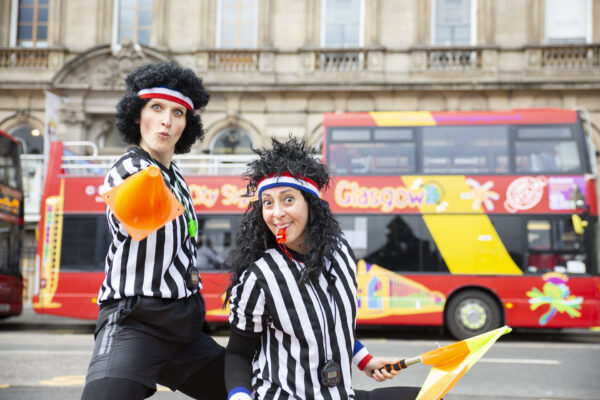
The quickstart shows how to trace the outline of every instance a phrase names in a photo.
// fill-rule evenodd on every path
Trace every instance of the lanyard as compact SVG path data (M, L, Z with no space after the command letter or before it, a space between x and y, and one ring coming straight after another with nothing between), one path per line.
M333 313L334 321L333 332L331 331L324 308L321 303L320 299L314 287L312 282L308 282L308 286L311 288L319 306L323 320L324 326L322 330L324 338L324 349L325 361L320 370L320 375L321 383L326 386L331 387L337 386L341 381L341 365L333 359L332 336L335 336L335 330L337 318L337 311L336 302L333 296L333 292L334 288L326 277L328 281L327 290L330 294L333 305ZM329 351L331 351L331 357L329 357Z
M177 190L170 182L170 178L167 174L167 177L165 173L155 160L151 157L150 157L154 164L158 167L165 178L165 181L177 198L182 204L184 208L186 215L188 219L188 229L190 237L194 238L197 233L197 221L194 219L186 206L184 193L178 181L177 176L171 166L170 169L173 175L175 182L177 186Z

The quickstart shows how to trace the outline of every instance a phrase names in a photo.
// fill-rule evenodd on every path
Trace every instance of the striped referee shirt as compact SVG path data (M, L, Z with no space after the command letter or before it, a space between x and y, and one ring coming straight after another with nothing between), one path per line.
M195 240L190 237L188 230L188 215L196 219L191 196L181 173L175 164L171 162L172 168L168 169L159 163L154 164L149 154L139 147L132 147L113 166L106 176L100 193L104 193L123 182L126 178L152 165L156 165L161 169L164 180L175 195L188 211L178 217L140 241L134 240L127 232L108 207L106 211L109 226L113 236L105 261L105 278L99 291L98 300L99 305L104 301L134 296L143 296L168 299L175 299L188 297L197 292L196 288L189 289L185 282L195 264L196 253ZM143 192L138 196L145 196Z
M317 282L297 284L304 266L301 255L293 252L294 262L276 247L266 251L261 259L250 265L240 278L240 282L232 288L230 322L232 329L248 334L261 334L260 347L253 361L252 397L262 399L345 399L354 398L351 382L353 353L367 353L359 342L355 341L356 299L357 282L354 256L345 240L332 259L325 264L335 278L327 280L322 273ZM326 361L333 359L341 365L342 380L339 385L332 387L321 385L320 371Z

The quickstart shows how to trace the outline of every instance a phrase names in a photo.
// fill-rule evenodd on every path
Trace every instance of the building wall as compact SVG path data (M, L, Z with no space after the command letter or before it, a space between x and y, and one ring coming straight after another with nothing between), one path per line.
M5 62L0 67L0 128L8 130L25 123L42 129L44 117L44 89L65 97L58 134L61 139L96 141L107 154L123 150L101 139L111 130L114 107L123 90L123 78L136 64L173 59L203 76L213 98L204 112L207 130L205 143L195 147L194 151L208 150L210 140L220 129L232 125L245 126L257 145L267 144L271 136L283 137L290 133L318 142L320 114L328 111L505 109L521 107L585 107L591 113L595 128L600 125L598 90L600 86L599 43L588 44L592 65L544 65L545 0L515 0L511 1L477 0L477 46L467 49L478 65L454 65L448 68L432 67L429 61L441 50L431 46L432 2L423 0L364 1L364 47L348 53L363 61L362 65L341 66L320 64L321 21L322 7L320 0L259 0L258 48L228 52L216 49L218 0L154 0L151 45L140 49L126 43L121 47L113 43L113 8L118 0L50 0L48 49L32 50L45 53L43 66ZM25 50L10 47L12 0L1 0L0 42L5 60ZM600 0L592 0L593 40L598 40L600 23ZM460 54L449 48L449 55Z

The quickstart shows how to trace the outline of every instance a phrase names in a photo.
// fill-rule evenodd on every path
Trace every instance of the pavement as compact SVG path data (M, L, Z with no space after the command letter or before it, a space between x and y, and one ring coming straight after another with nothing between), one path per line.
M9 317L4 319L0 319L0 330L33 330L40 329L58 331L62 330L75 331L85 333L94 331L95 324L96 320L90 320L73 318L36 313L31 304L24 304L21 315Z

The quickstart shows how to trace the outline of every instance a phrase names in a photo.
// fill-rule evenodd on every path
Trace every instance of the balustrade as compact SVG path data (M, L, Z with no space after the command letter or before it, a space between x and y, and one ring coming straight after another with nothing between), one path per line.
M542 47L542 67L546 68L563 69L581 69L596 68L600 67L600 45L580 45L550 46Z
M367 55L367 51L363 49L325 49L321 50L315 51L315 69L323 71L359 71L365 69Z
M427 69L433 71L457 71L476 70L481 69L482 63L482 48L451 48L445 49L433 48L427 50Z
M48 68L49 49L10 47L12 48L0 48L0 68L10 68L33 69L43 69Z
M259 67L259 51L240 51L236 50L224 51L218 50L220 51L210 51L209 66L210 70L222 71L249 72L254 71L258 71Z

